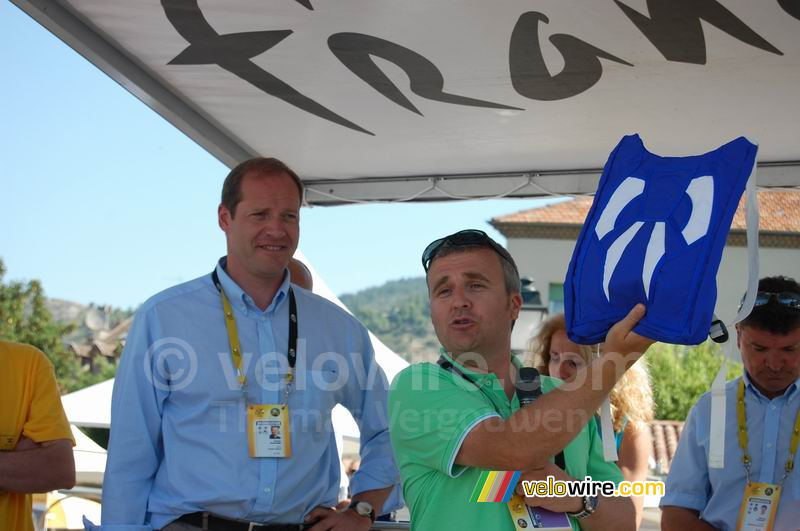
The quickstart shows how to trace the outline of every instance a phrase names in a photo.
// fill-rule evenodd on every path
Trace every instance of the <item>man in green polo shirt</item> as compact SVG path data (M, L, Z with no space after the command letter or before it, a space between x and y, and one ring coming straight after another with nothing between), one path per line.
M555 388L559 381L542 376L543 395L531 404L521 407L516 391L519 363L510 353L511 328L521 306L519 273L510 254L480 230L463 231L432 242L423 253L433 325L443 348L440 364L422 363L407 368L396 377L389 395L390 434L403 481L404 497L411 511L412 530L514 530L514 524L505 503L476 503L469 500L483 470L522 471L522 479L542 480L551 475L557 480L584 479L587 475L598 481L622 481L622 476L615 464L605 462L593 418L594 413L623 372L638 359L653 342L631 331L645 312L641 304L609 331L602 356L583 376L583 385L572 385L570 390ZM573 529L635 529L633 503L626 497L597 498L590 497L525 497L526 503L556 512L568 513ZM566 472L552 463L553 456L564 450Z

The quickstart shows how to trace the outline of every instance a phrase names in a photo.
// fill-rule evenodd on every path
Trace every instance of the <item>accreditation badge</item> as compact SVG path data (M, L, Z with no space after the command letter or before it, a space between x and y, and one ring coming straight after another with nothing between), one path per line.
M745 489L736 529L738 531L773 531L782 486L768 483L750 483Z
M543 509L526 505L523 497L514 492L510 501L507 503L511 517L517 531L532 529L546 529L552 531L571 531L572 529L568 517L563 513L557 513Z
M291 456L290 434L288 408L287 404L250 404L247 411L248 427L249 453L250 457L262 457L285 458Z

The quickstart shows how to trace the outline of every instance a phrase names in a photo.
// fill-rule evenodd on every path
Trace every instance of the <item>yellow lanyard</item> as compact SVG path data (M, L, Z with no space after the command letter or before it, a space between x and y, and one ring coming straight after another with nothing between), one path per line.
M747 476L747 484L751 484L750 475L751 458L748 452L748 436L746 426L745 393L745 387L744 378L740 378L737 395L737 406L738 434L739 444L742 451L742 460ZM788 459L785 465L785 471L779 483L782 486L789 474L792 472L794 464L794 456L797 450L800 439L800 409L798 409L790 442Z
M228 337L236 375L246 402L247 402L247 384L246 375L242 368L242 355L235 316L229 301L222 287L215 269L212 273L212 280L219 292L223 307ZM297 336L298 331L296 301L291 286L288 290L289 303L288 358L289 365L286 380L287 384L291 384L296 363ZM287 385L287 396L291 386Z
M231 352L238 381L246 395L246 376L242 368L242 357L236 322L232 308L228 299L223 290L219 290L224 311L226 326Z

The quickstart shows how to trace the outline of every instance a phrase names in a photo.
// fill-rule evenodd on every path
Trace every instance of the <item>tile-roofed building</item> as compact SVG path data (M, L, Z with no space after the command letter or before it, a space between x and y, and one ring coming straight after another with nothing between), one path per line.
M526 210L495 218L490 222L495 226L507 224L511 225L520 224L541 223L561 225L581 225L585 219L593 200L593 196L579 196L574 198L563 200L547 206Z
M73 352L80 360L82 367L89 371L94 372L96 368L94 361L99 356L103 357L115 362L125 344L126 339L133 320L132 316L123 320L116 326L112 329L102 329L94 331L93 336L84 343L73 341L69 342L67 346L69 351Z
M760 214L759 227L761 232L775 233L800 234L800 191L761 191L757 193L760 207ZM731 225L733 230L745 230L744 198L742 198Z
M87 361L91 358L90 354L92 349L92 344L83 344L73 341L68 343L67 347L70 352L81 358L85 358Z
M684 422L667 420L654 420L649 423L652 439L652 445L651 456L654 472L660 475L667 475L676 452L678 443L684 427Z
M120 343L124 346L124 344L133 321L133 315L123 320L116 326L109 330L104 330L98 331L98 337L104 341Z

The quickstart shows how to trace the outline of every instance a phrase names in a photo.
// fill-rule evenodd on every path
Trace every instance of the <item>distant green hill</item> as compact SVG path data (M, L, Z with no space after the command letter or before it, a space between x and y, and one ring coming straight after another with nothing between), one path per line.
M427 289L424 277L388 281L380 286L365 289L355 293L342 295L340 299L353 313L357 318L390 348L408 361L420 361L436 359L439 346L430 319Z

